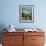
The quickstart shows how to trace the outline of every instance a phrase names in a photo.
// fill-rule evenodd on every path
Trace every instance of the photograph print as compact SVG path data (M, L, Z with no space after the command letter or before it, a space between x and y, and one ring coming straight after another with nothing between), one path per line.
M20 5L19 8L19 21L23 23L23 22L26 23L34 22L34 5Z

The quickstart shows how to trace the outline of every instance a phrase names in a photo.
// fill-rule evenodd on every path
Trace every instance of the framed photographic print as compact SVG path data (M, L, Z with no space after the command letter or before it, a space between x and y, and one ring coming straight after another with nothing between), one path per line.
M25 23L29 23L34 22L34 5L19 5L19 21L23 23L24 22Z

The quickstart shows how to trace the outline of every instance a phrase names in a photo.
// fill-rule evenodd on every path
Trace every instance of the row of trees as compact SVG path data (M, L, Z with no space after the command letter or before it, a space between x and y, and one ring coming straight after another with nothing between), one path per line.
M22 18L26 19L24 20L30 19L28 20L32 20L32 13L26 13L22 12Z

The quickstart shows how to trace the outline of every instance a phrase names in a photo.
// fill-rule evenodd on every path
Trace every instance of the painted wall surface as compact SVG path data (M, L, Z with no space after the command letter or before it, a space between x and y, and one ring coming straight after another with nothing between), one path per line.
M0 13L1 11L0 18L0 26L1 24L6 26L10 24L12 24L17 28L28 28L31 27L29 28L34 27L38 27L40 25L42 27L46 28L46 20L45 22L46 18L46 7L45 3L46 5L46 0L44 1L45 0L40 1L42 0L0 0L0 6L1 4L0 8L1 6ZM34 23L20 23L19 20L19 5L34 5Z

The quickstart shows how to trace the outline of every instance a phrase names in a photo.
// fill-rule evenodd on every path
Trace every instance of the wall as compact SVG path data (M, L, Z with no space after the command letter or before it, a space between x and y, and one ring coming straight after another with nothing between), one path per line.
M45 22L46 18L46 7L45 3L46 5L46 0L41 0L43 1L39 0L0 0L0 29L1 27L0 32L3 26L3 29L5 27L9 25L9 24L13 24L15 27L16 28L30 28L28 27L33 28L39 27L42 28L46 33L46 20ZM19 5L32 5L33 3L34 7L34 23L20 23L19 20Z
M10 24L12 24L17 28L27 28L31 27L29 28L34 27L38 27L39 25L46 28L46 21L43 20L46 20L46 4L45 6L46 2L46 1L41 0L43 1L39 0L2 0L0 1L1 3L1 8L0 21L0 26L2 24L6 26ZM19 5L32 5L33 3L34 7L34 23L20 23L19 20Z

